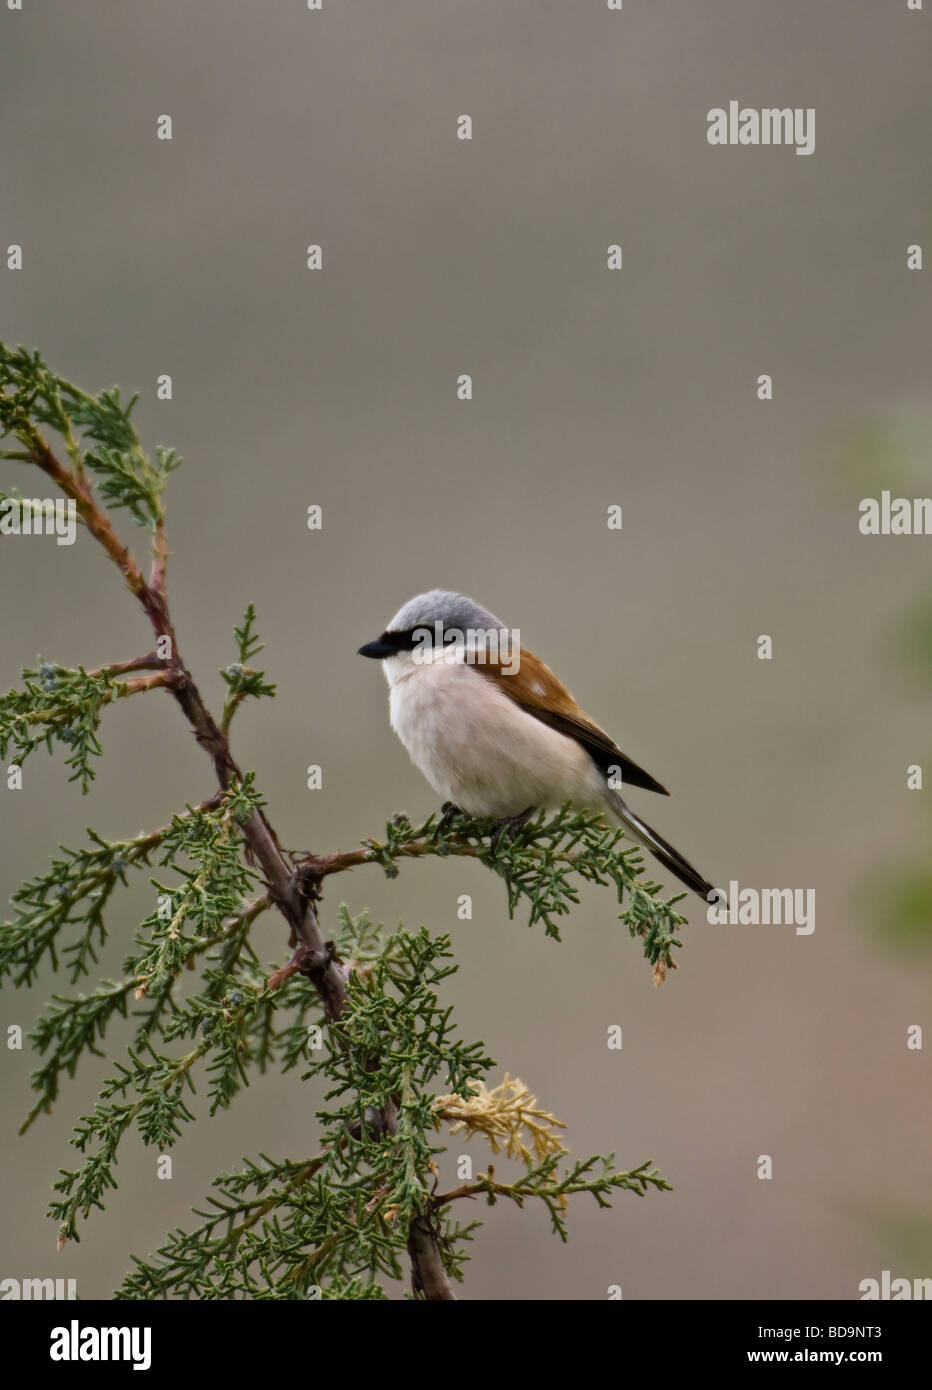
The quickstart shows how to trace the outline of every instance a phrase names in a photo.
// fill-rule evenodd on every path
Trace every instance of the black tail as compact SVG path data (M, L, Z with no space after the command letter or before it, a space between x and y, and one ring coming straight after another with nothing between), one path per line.
M715 888L668 842L634 813L617 793L609 789L608 795L611 806L615 813L632 833L634 838L651 852L657 860L689 888L707 902L709 895Z

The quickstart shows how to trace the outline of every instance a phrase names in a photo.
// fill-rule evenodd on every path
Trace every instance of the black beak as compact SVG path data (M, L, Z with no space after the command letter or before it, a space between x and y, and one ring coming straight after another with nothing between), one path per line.
M397 648L379 639L369 642L358 649L358 654L374 659L384 659L390 656L397 655Z

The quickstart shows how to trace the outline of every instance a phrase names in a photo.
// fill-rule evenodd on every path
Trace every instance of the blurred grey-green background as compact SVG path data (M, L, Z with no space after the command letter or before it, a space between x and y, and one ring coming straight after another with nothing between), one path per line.
M928 792L906 791L906 767L930 757L928 663L909 670L924 628L911 617L930 589L930 537L861 537L857 501L888 486L931 493L930 275L905 269L908 244L932 253L930 14L881 0L627 0L621 13L590 3L326 0L319 14L300 1L30 0L0 13L0 245L23 245L24 269L0 272L3 338L40 347L55 369L89 389L138 390L142 436L186 456L169 487L170 594L184 656L216 708L234 623L253 599L279 699L240 712L234 749L256 773L283 843L326 851L377 833L392 811L426 814L434 799L388 728L384 681L354 653L409 595L434 585L465 590L513 625L629 753L674 790L671 801L632 800L715 882L816 889L816 928L707 926L694 899L679 969L659 992L604 892L587 892L558 945L506 918L502 886L475 863L420 863L389 883L374 868L331 882L323 910L370 905L379 919L453 931L461 970L448 986L460 1024L568 1124L575 1153L614 1150L625 1166L651 1157L677 1190L573 1210L567 1247L551 1238L544 1212L495 1208L474 1245L467 1297L601 1298L616 1283L628 1298L856 1298L863 1277L931 1275L928 1053L906 1050L907 1026L929 1023L928 930L897 931L899 864L924 861ZM154 1153L129 1144L109 1206L61 1256L43 1209L75 1116L90 1105L108 1062L84 1065L52 1116L15 1138L29 1104L29 1052L3 1051L2 1275L77 1277L80 1296L105 1296L123 1277L130 1250L146 1254L241 1154L312 1152L317 1095L292 1075L259 1080L225 1116L191 1127L176 1151L172 1182L157 1181ZM90 825L111 836L151 828L212 790L210 769L170 699L158 694L107 710L97 783L83 800L58 763L34 756L16 793L0 782L2 896ZM3 688L37 657L92 667L149 649L145 621L85 534L72 549L25 538L1 546ZM815 107L816 152L708 146L706 112L735 98L745 106ZM115 914L103 971L114 972L148 899L129 895ZM56 982L49 975L32 995L3 995L2 1023L27 1026ZM269 961L287 958L280 922L264 916L255 935ZM323 271L304 268L308 243L323 246ZM305 789L307 764L323 765L323 790ZM473 894L473 921L456 920L459 894ZM608 1025L623 1025L623 1052L606 1049ZM0 485L36 486L7 463ZM606 270L606 247L618 242L625 269ZM159 374L172 374L173 400L155 399ZM311 503L324 508L321 533L304 527ZM773 401L756 399L759 374L773 376ZM456 399L460 374L473 376L474 400ZM625 509L621 533L605 525L611 503ZM757 1179L758 1155L773 1156L774 1179ZM173 140L156 140L159 115L172 115ZM455 138L462 113L475 124L471 143ZM773 636L773 661L756 656L761 633Z

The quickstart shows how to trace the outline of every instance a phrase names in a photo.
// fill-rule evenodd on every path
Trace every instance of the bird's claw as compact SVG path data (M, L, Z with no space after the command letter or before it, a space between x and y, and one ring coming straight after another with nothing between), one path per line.
M490 847L493 853L497 853L504 839L512 839L516 832L528 822L534 813L535 807L530 807L518 815L503 818L497 821L490 838Z
M451 802L447 801L442 804L441 809L441 813L436 826L436 832L441 834L447 830L453 821L463 815L462 811Z

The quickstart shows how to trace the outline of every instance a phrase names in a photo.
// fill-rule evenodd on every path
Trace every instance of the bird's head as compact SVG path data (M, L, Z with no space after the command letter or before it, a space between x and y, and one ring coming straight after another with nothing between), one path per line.
M500 634L510 635L497 617L467 596L453 591L435 589L415 596L401 607L378 638L363 645L358 654L382 661L390 684L400 679L418 665L442 662L482 659L480 653L488 653L494 642L496 654L503 644Z

